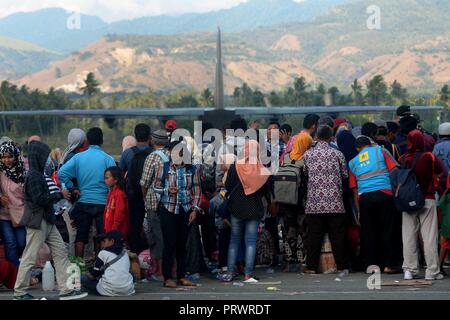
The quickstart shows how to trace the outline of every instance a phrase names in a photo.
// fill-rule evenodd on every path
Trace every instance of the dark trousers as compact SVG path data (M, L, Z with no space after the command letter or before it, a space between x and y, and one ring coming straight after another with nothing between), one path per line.
M216 242L217 237L214 217L207 214L203 215L197 215L198 221L201 227L201 235L204 252L206 257L211 261L213 254L217 249L217 240Z
M382 268L387 267L396 268L400 262L399 259L399 248L401 248L401 220L396 216L398 214L392 197L380 191L376 192L361 194L360 201L361 241L361 252L365 267L372 265L376 265Z
M270 233L275 245L275 250L274 254L277 255L280 253L279 239L278 226L278 217L270 217L265 219L265 229ZM272 265L276 265L277 263L277 259L273 259L273 261Z
M219 268L226 267L228 264L228 252L231 236L231 228L223 228L225 229L220 229L218 235L219 258Z
M93 280L89 278L85 275L82 275L80 281L81 279L81 283L85 290L86 290L90 293L96 295L100 295L97 290L96 287L98 283L98 280Z
M128 240L129 247L131 252L138 254L148 248L148 244L143 231L143 223L145 215L145 207L143 199L137 199L130 197L128 201L129 205L130 219L130 229L129 233Z
M176 257L177 267L177 280L181 279L185 277L186 249L186 245L188 237L189 225L188 227L189 216L181 207L179 214L176 215L168 211L163 207L161 205L160 212L161 226L164 244L162 261L163 275L165 280L172 279L172 266L174 257Z
M298 206L290 205L280 205L280 213L282 214L283 224L283 239L285 256L286 262L292 264L299 263L303 263L305 255L304 252L304 247L302 233L302 222L304 215L302 215Z
M318 270L319 263L323 239L325 234L328 233L337 267L338 270L343 270L348 268L345 252L346 220L345 214L310 214L306 216L308 228L307 255L306 261L308 269L314 270Z

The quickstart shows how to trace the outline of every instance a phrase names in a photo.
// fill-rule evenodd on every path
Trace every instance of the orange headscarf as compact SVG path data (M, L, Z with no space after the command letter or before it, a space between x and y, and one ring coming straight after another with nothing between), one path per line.
M253 140L248 140L250 141L246 141L244 148L244 154L243 158L238 159L236 163L236 167L237 173L241 182L243 186L245 195L250 195L258 191L267 181L271 173L267 168L265 168L261 162L259 154L259 145L257 141Z

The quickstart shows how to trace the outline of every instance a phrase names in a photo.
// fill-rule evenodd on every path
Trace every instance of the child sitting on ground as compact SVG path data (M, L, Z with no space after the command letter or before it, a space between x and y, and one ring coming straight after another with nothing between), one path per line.
M116 230L112 230L104 235L98 236L97 240L101 242L102 249L99 253L95 262L94 268L81 278L82 285L89 291L95 294L105 296L129 296L135 294L133 277L130 272L130 260L124 245L124 241L120 232Z

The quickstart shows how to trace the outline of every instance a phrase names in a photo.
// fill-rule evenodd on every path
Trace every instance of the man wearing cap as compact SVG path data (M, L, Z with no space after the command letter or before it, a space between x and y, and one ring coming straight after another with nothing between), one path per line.
M171 140L170 138L172 134L177 128L177 122L173 119L169 119L165 124L165 128L169 137L169 140Z
M124 246L124 241L119 231L112 230L107 233L97 237L97 241L101 243L102 250L99 253L93 267L86 275L82 276L81 280L83 287L92 293L104 296L126 296L133 295L135 292L133 277L130 272L130 260L127 252Z
M448 123L444 123L439 126L439 136L440 140L439 141L435 146L433 152L433 153L436 157L438 159L442 162L447 172L450 173L450 123L446 122Z
M159 213L159 209L160 195L154 191L153 187L155 182L158 170L164 162L169 162L169 154L167 147L169 144L169 139L167 131L163 129L152 132L152 143L154 150L147 158L144 165L142 176L140 183L142 188L142 193L145 199L146 217L144 220L144 228L149 244L151 256L157 263L157 275L161 277L161 263L163 247L163 241Z

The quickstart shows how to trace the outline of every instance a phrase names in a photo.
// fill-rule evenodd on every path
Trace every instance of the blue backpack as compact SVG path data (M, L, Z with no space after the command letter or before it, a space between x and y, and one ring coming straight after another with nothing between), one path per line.
M402 212L413 213L421 209L425 206L425 198L417 179L415 172L416 163L424 153L417 153L414 160L411 168L406 168L405 163L405 158L402 159L401 168L394 169L391 173L391 183L393 188L395 204L398 210Z
M166 185L166 180L167 182L168 175L170 168L170 160L168 156L162 151L160 150L155 150L157 151L153 151L153 153L157 154L161 159L163 162L163 173L161 181L162 183L162 188L164 189ZM192 177L193 176L194 176L196 172L196 166L194 165L192 165L190 169Z

